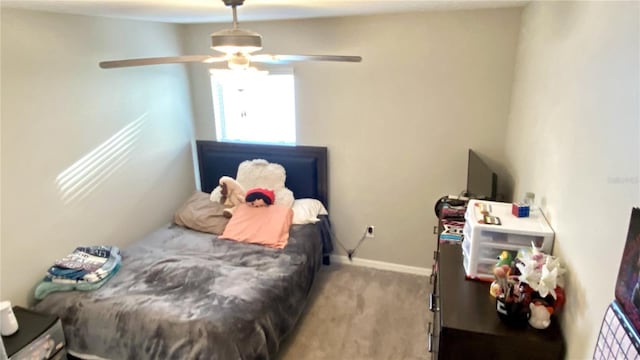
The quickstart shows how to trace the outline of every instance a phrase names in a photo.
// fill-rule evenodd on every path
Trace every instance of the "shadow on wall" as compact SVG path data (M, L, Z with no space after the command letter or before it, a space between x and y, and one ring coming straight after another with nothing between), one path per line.
M156 229L157 225L152 225L146 229L141 227L139 216L140 212L146 209L165 209L165 212L158 212L160 219L160 223L168 223L173 221L173 213L196 191L195 186L182 189L183 174L194 174L193 168L191 160L192 155L190 143L186 143L171 157L163 157L162 162L156 162L158 166L150 176L145 188L136 201L132 201L128 206L129 216L125 216L122 225L125 228L138 229L140 236L144 235ZM166 189L173 189L168 194ZM190 180L189 184L195 183ZM158 196L158 194L163 194L163 196Z
M498 182L497 201L506 202L512 202L517 200L518 194L514 194L514 183L513 176L508 172L504 166L498 164L495 166L495 170L498 176Z
M588 308L586 300L587 296L584 285L582 283L572 264L569 256L564 257L567 272L565 282L565 294L572 294L571 296L567 296L566 303L563 310L559 315L563 330L567 335L567 329L571 328L570 332L582 339L587 339L592 331L587 327L578 327L574 325L584 323L585 319L590 315L584 311ZM556 237L554 244L554 254L556 251L556 244L563 240ZM603 317L604 313L600 313L595 317ZM592 352L595 349L590 349L584 353ZM601 311L599 308L597 311Z
M116 171L128 161L129 155L134 149L147 118L146 112L135 120L120 130L100 145L81 158L59 174L55 179L59 195L65 206L79 202L90 194Z

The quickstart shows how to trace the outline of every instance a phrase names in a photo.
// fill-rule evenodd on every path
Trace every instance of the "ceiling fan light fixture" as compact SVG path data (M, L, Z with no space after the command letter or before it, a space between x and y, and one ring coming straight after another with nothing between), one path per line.
M261 35L250 30L237 28L233 29L226 29L215 32L211 34L211 49L228 54L243 53L248 54L262 49L262 37Z
M230 55L227 62L228 64L229 69L236 70L243 70L248 69L250 64L250 60L246 54L242 53L237 53Z

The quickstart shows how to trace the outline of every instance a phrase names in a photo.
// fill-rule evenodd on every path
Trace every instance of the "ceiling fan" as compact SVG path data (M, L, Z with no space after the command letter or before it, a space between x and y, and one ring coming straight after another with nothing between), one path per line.
M211 48L225 55L191 55L167 57L158 57L103 61L98 64L103 69L150 65L199 62L209 64L226 62L229 69L249 69L251 63L283 64L301 61L326 61L359 62L363 59L359 56L329 55L288 55L252 54L262 49L262 36L250 30L239 28L237 18L237 7L243 4L245 0L222 0L226 6L231 6L233 13L233 28L225 29L211 33Z

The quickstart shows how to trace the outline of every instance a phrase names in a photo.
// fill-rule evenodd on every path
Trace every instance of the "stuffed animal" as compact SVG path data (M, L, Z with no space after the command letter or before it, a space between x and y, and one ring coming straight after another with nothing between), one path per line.
M228 218L232 217L234 211L237 206L245 202L245 191L241 184L234 179L230 177L226 176L222 176L219 180L219 184L221 189L219 202L227 207L223 211L223 215Z
M553 308L546 306L539 302L534 301L529 304L530 312L529 324L533 327L537 329L545 329L549 326L551 322L550 318L553 311Z
M259 188L271 191L270 204L278 204L289 207L293 206L294 198L293 193L285 186L286 172L282 165L274 163L270 163L264 159L244 160L238 167L236 179L228 176L220 177L219 184L211 193L209 200L223 204L228 207L223 214L227 217L231 217L237 205L244 203L246 194L244 189L252 189ZM256 202L255 205L267 205L267 200L263 199L263 203Z
M270 205L274 203L275 197L274 191L268 189L262 188L255 188L246 192L245 201L248 205L255 207L262 207Z

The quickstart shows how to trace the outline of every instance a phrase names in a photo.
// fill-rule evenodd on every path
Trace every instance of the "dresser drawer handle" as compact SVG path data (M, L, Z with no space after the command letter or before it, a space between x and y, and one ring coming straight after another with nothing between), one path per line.
M436 278L437 274L437 263L433 263L432 266L430 277L430 284L433 284Z
M428 352L431 353L433 352L433 337L432 328L432 324L433 323L429 322L428 329Z
M438 296L432 293L431 293L429 297L429 310L432 312L440 311L439 307L437 307L437 300Z

